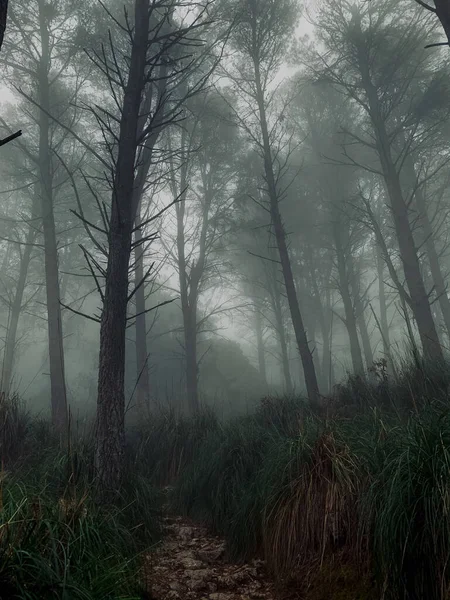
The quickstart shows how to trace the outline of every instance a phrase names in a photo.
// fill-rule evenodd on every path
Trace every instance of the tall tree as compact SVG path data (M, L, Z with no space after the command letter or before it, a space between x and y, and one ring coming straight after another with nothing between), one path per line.
M75 98L80 86L73 60L76 54L75 45L79 24L77 8L63 0L50 4L43 0L34 0L31 7L18 4L9 7L10 34L4 45L3 59L11 79L20 85L23 111L37 130L36 137L30 136L27 144L22 143L21 147L27 158L34 163L38 180L40 208L44 240L44 256L48 329L48 347L50 367L52 418L56 429L65 431L67 420L67 396L66 391L59 269L58 264L58 245L55 221L55 189L56 153L64 141L65 132L55 126L51 116L56 115L61 120L71 120L72 124L76 121L76 113L70 105L69 97ZM76 84L67 91L67 86L72 86L74 80Z
M271 221L278 250L290 312L298 349L302 363L307 392L311 404L316 404L319 400L319 388L312 353L310 349L301 311L289 253L288 240L280 208L280 201L285 197L282 180L286 164L281 157L283 142L283 113L276 118L273 124L269 123L270 108L274 102L274 94L271 85L283 60L286 49L299 15L299 6L295 0L223 0L224 10L230 11L235 21L234 32L232 36L233 44L239 54L239 59L227 73L233 80L240 93L243 109L238 116L241 124L253 140L262 159Z
M227 104L218 93L207 92L186 107L186 123L179 134L181 151L178 163L172 160L171 185L173 198L183 198L175 207L177 232L173 263L178 275L184 327L184 346L186 369L187 402L190 411L194 413L199 409L198 381L199 377L199 360L197 354L198 337L200 322L204 323L204 318L199 319L199 302L201 294L217 282L222 270L219 266L216 255L227 229L228 210L230 205L229 194L233 180L239 143L236 128L227 117ZM174 130L172 138L177 134Z
M176 10L178 3L174 0L135 0L132 19L127 15L110 19L116 27L117 39L110 35L108 48L93 49L90 56L103 74L110 89L111 109L96 105L91 109L100 126L108 155L106 159L84 140L76 136L77 141L85 146L110 173L111 199L108 215L99 202L103 225L95 230L106 234L106 246L95 240L95 248L106 255L106 268L102 267L94 257L88 255L88 264L95 277L103 304L100 322L100 346L96 430L96 469L100 497L107 499L117 494L123 474L123 459L125 439L125 337L127 325L131 320L127 313L129 301L134 297L150 274L150 268L130 293L130 260L132 249L147 242L152 236L139 236L133 243L133 234L155 220L158 214L144 221L139 219L138 210L153 154L155 143L163 127L172 126L180 120L185 102L202 88L209 74L199 68L210 48L201 38L211 23L208 17L209 1L200 7L195 3L185 5L193 19L177 21ZM104 286L98 283L103 276ZM198 76L190 77L199 70Z
M411 306L420 336L424 354L434 360L442 360L442 350L431 310L429 296L423 279L419 257L412 230L408 200L401 183L401 173L405 157L417 132L415 127L410 133L405 146L400 143L399 136L404 134L398 122L406 123L410 117L409 111L408 93L417 71L417 64L411 60L411 55L425 52L419 45L427 34L427 30L417 11L407 13L412 22L399 36L399 23L406 13L398 12L404 7L406 12L411 3L394 3L390 0L384 0L361 7L353 5L347 11L342 11L337 0L327 0L322 15L326 21L326 26L319 31L320 40L326 45L328 56L325 67L322 58L317 57L314 70L317 76L344 90L371 128L370 133L347 129L348 144L343 146L347 162L377 172L373 162L366 163L353 153L355 144L375 152L380 166L378 172L383 177L390 203L402 264L411 301ZM397 75L402 78L402 85L397 85ZM420 56L416 56L420 64L424 59Z

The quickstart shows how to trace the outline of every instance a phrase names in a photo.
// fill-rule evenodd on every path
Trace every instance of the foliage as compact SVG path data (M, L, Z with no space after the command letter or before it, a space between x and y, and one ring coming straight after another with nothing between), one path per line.
M173 505L185 514L201 520L226 537L230 557L243 559L258 554L265 558L270 569L282 581L298 575L305 589L311 589L311 597L322 597L324 581L334 584L359 581L354 593L366 598L376 591L370 583L371 575L375 576L378 591L383 589L386 598L422 597L443 600L450 589L449 557L450 549L450 520L448 514L448 483L450 479L450 423L447 394L441 385L444 372L431 402L416 401L427 389L432 398L431 379L425 376L424 365L406 366L397 383L365 385L367 403L356 405L354 381L342 387L334 402L340 404L339 410L327 410L325 415L315 414L300 401L266 399L254 416L239 418L204 438L191 462L180 475L173 494ZM423 389L411 389L410 381L422 381ZM344 410L346 402L352 410Z
M92 439L75 435L76 426L70 436L70 443L61 443L49 423L29 416L16 398L1 404L0 444L2 464L0 479L0 597L30 600L48 598L77 600L140 599L141 552L157 541L160 535L159 514L161 495L144 477L135 456L127 455L127 462L133 465L114 507L101 507L93 501L93 462Z

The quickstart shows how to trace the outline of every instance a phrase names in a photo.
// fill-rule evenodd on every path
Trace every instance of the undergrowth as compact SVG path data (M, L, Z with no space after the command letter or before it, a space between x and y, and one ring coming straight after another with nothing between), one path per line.
M450 589L450 432L449 371L418 364L399 368L394 381L388 381L383 369L376 370L369 382L360 378L350 378L346 385L339 386L333 398L313 411L300 400L270 398L265 400L255 415L238 419L205 433L178 475L172 497L173 510L205 522L214 531L225 536L230 557L239 561L258 555L264 557L272 573L281 581L298 578L311 599L322 597L320 581L328 580L341 587L339 596L328 590L330 598L347 598L343 578L354 588L352 598L381 597L394 600L426 598L432 600L447 600Z
M143 597L142 555L160 536L160 511L161 495L146 477L133 456L127 453L127 461L135 467L128 470L128 476L114 507L102 507L95 502L93 490L93 449L91 437L79 433L75 426L69 433L68 442L61 443L48 422L29 416L16 398L0 403L0 599L17 600L137 600Z

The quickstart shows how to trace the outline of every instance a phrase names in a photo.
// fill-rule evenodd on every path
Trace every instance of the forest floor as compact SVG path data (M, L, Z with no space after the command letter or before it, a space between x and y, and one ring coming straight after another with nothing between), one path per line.
M280 591L267 574L263 561L256 559L244 564L232 564L226 560L225 542L220 538L210 535L206 528L179 517L165 517L164 522L165 532L159 547L147 557L146 576L148 582L148 590L151 600L293 600L301 597Z

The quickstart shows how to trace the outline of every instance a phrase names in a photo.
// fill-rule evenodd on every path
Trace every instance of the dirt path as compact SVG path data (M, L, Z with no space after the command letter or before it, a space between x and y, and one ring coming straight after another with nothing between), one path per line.
M165 521L165 534L160 546L148 559L148 570L149 592L151 600L283 600L286 596L276 591L274 584L265 573L263 561L254 560L244 565L228 564L225 559L225 543L220 539L209 535L206 529L183 519L167 517Z

